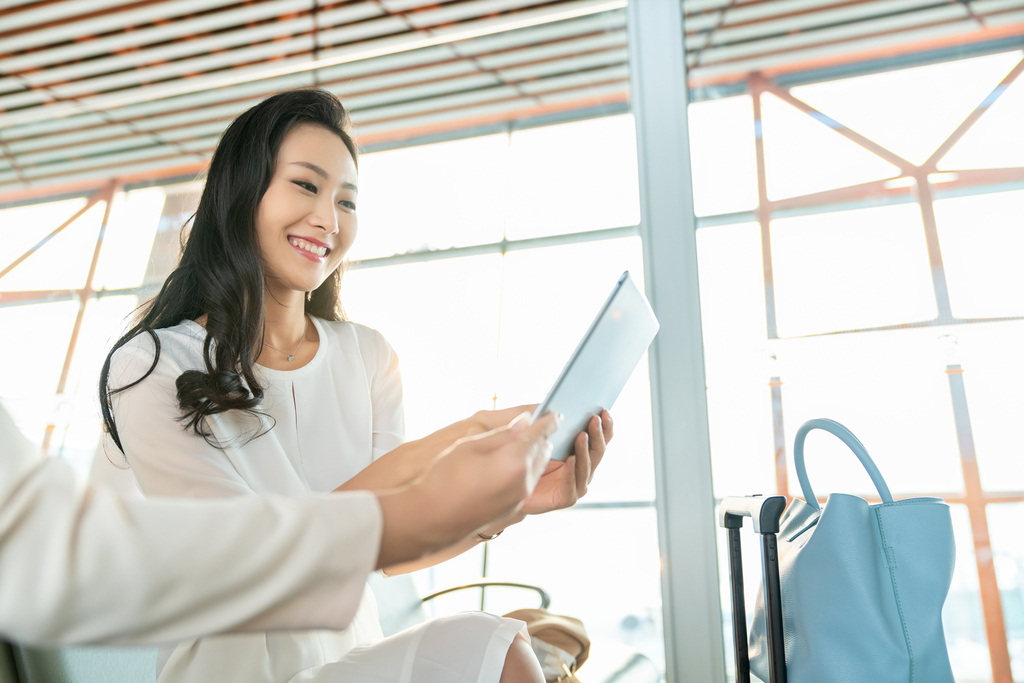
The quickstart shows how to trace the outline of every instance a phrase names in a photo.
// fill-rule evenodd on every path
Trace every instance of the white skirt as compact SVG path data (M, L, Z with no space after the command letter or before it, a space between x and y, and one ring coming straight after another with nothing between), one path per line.
M373 643L354 647L338 661L301 671L287 683L498 683L508 650L517 633L521 631L528 636L524 622L480 612L467 612L430 620Z

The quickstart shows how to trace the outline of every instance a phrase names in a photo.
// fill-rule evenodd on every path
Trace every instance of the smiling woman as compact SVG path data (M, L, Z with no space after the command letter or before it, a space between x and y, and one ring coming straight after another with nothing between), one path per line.
M343 106L327 91L307 89L277 94L243 114L228 127L214 155L200 203L180 261L155 299L141 309L139 321L114 345L101 372L100 393L109 453L121 452L146 496L211 497L273 493L293 496L365 489L382 495L418 480L459 440L508 426L529 407L479 413L418 441L403 444L405 431L401 381L396 353L378 331L345 320L337 294L342 262L356 237L357 157ZM368 586L350 592L351 626L341 631L278 632L208 638L163 646L157 663L160 683L202 680L259 682L308 681L536 682L544 679L520 621L476 612L434 620L384 639ZM460 554L529 516L571 506L584 492L613 432L606 411L577 436L575 455L564 463L548 463L542 448L525 480L532 493L521 506L509 506L453 545L435 544L435 552L388 568L389 573L412 571ZM463 467L444 497L459 497L502 475L500 460L480 457L478 471ZM421 499L402 513L427 519L442 501ZM337 552L357 557L359 549L339 548ZM367 537L371 555L381 540ZM471 440L486 446L494 436Z

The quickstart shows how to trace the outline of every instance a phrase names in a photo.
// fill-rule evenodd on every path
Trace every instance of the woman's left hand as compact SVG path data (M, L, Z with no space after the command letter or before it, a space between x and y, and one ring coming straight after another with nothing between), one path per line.
M600 415L591 418L586 431L579 432L575 444L575 453L563 461L550 461L547 466L532 495L527 499L520 513L537 514L570 507L576 503L586 492L595 470L600 463L605 453L607 443L613 438L613 422L607 410L603 410Z

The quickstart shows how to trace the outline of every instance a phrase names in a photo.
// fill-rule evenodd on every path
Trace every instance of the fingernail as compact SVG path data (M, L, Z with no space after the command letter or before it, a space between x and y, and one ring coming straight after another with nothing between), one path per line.
M528 422L532 414L532 413L528 411L524 411L514 418L512 422L514 424L522 422Z
M514 432L521 432L528 426L531 413L529 412L523 412L516 417L510 424L510 429Z

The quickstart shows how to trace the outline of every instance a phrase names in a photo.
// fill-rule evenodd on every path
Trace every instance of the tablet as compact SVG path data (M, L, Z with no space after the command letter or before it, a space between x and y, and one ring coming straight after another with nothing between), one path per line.
M543 414L554 411L564 416L561 426L549 439L553 447L551 459L562 461L573 453L575 440L580 431L584 430L592 417L613 404L659 330L659 324L648 301L626 271L620 278L543 401L534 412L531 422Z

